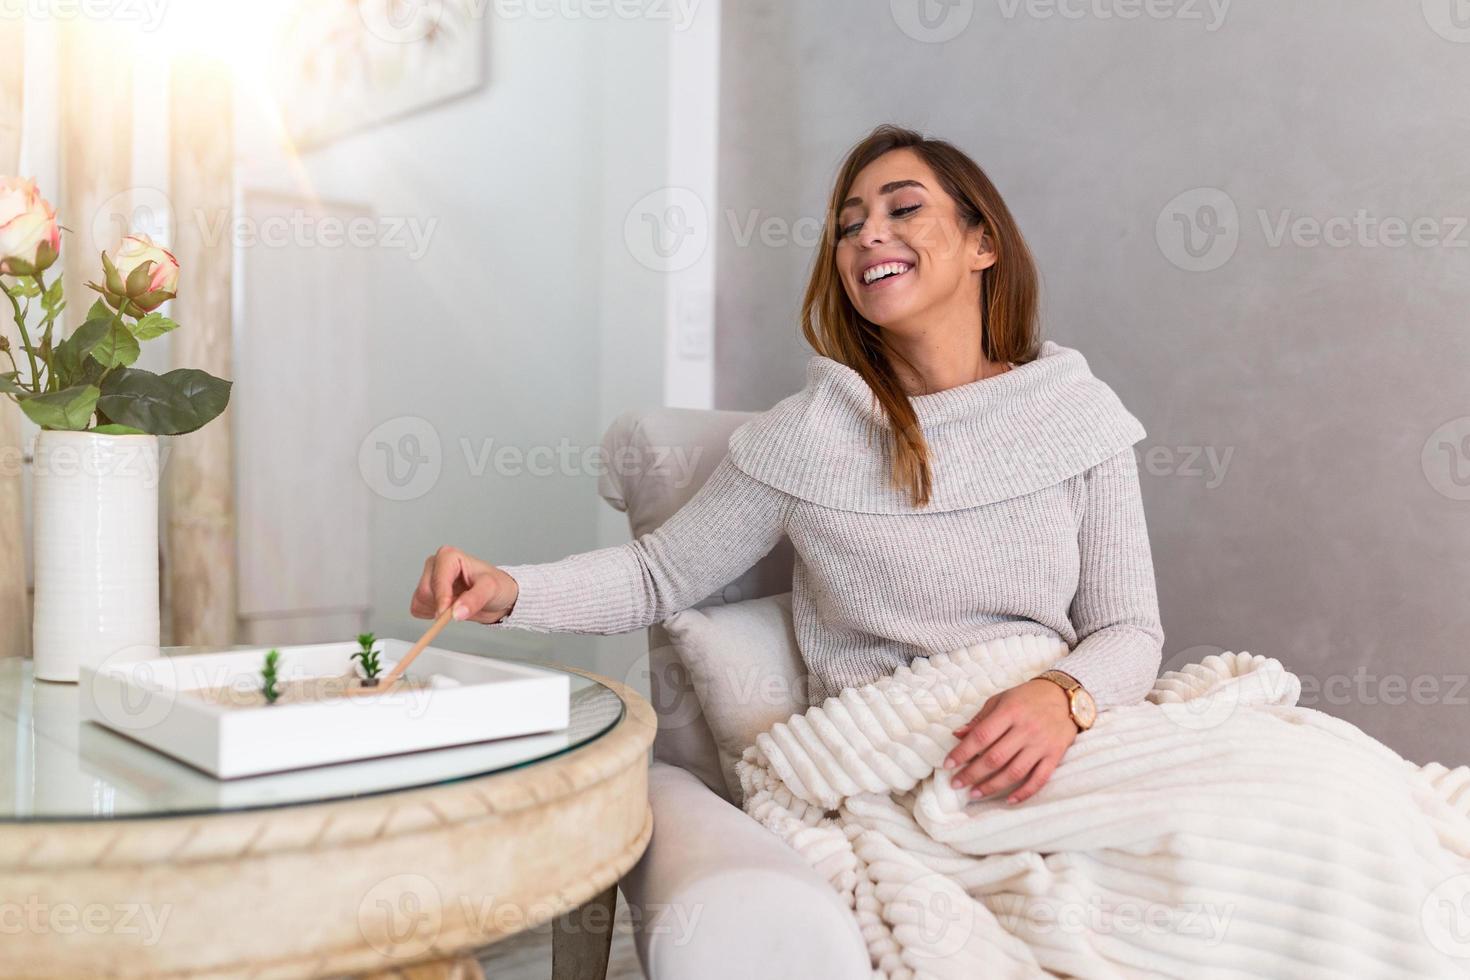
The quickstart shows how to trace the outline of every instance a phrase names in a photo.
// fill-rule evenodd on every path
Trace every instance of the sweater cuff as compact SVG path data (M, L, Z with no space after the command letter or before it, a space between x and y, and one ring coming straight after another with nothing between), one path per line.
M499 565L500 570L511 576L517 582L518 592L510 613L495 623L485 624L491 628L510 627L540 632L555 632L556 611L571 608L579 591L584 597L587 593L569 580L570 576L557 576L538 564Z
M1156 638L1149 632L1134 626L1118 625L1099 630L1089 635L1069 653L1050 665L1050 669L1060 670L1074 677L1090 694L1099 710L1142 702L1156 681L1161 660L1161 648Z
M633 630L643 625L637 600L631 599L642 586L636 559L632 557L633 542L572 555L554 562L497 566L517 582L518 594L510 613L502 620L488 626L504 626L546 632L608 635Z

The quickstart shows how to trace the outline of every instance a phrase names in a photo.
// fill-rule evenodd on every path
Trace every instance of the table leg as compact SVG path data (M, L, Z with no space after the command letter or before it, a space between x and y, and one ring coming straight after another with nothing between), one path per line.
M609 961L618 887L615 883L579 907L554 920L552 941L552 980L605 980Z

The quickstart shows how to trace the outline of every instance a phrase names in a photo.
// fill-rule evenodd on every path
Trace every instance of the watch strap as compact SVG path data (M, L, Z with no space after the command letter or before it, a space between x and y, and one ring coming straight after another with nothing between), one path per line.
M1073 676L1063 671L1056 669L1048 669L1037 676L1054 681L1064 688L1069 694L1073 691L1082 688L1081 683Z
M1087 728L1077 716L1076 703L1076 692L1085 690L1080 682L1073 676L1057 669L1049 669L1037 675L1059 685L1067 695L1068 710L1069 716L1075 725L1081 730Z

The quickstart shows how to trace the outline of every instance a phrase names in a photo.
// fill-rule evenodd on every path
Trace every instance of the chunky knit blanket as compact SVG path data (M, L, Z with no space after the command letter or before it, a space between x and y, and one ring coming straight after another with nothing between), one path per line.
M1020 804L1005 804L1003 792L972 802L948 785L952 771L937 768L957 740L951 730L972 717L989 696L1033 677L1068 652L1062 641L1021 634L914 661L874 683L850 688L762 733L737 762L746 812L784 839L846 899L869 950L874 978L1221 977L1465 978L1470 975L1470 766L1414 765L1355 726L1297 703L1301 682L1274 659L1242 652L1214 655L1161 676L1144 702L1103 710L1092 728L1078 736L1044 788Z

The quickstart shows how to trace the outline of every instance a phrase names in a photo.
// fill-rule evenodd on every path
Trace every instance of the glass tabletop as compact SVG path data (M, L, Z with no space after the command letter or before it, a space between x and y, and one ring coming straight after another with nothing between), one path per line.
M259 776L222 781L94 723L80 721L78 685L33 680L30 659L0 659L0 822L158 817L217 812L346 799L488 775L550 758L593 741L623 719L624 702L613 690L586 677L547 664L526 662L533 666L568 674L571 720L566 730ZM167 647L165 656L199 652L206 648Z

